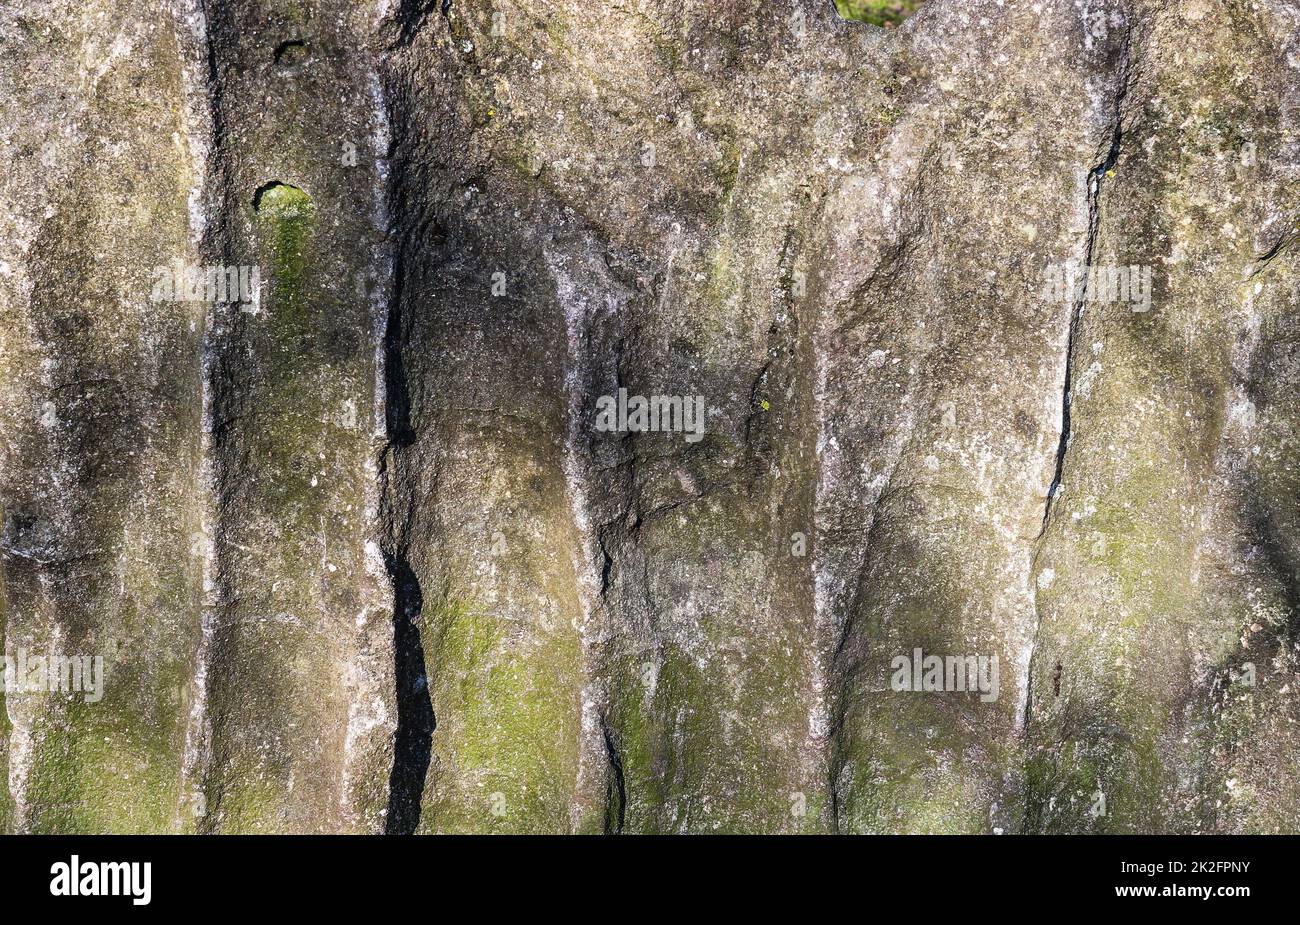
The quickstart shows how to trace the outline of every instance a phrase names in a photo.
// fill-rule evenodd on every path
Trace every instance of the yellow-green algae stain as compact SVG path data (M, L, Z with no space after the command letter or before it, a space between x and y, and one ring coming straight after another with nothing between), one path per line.
M445 833L470 832L519 833L566 832L572 827L568 809L576 767L580 717L571 693L575 679L569 676L579 656L577 635L563 631L558 620L555 633L540 635L523 652L510 638L510 622L475 603L451 595L440 599L426 615L435 714L438 718L429 791L425 800L421 831Z
M902 22L919 8L923 0L836 0L837 11L843 18L861 21L884 27L893 27Z

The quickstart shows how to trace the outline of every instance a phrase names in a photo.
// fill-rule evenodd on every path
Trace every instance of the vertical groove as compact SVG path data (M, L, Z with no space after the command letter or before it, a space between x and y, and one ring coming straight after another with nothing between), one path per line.
M401 835L415 834L419 824L425 778L431 757L431 737L436 725L429 693L429 687L419 624L423 601L420 585L405 556L405 550L399 547L400 551L384 558L393 583L395 671L398 715L394 744L394 761L390 776L386 834Z
M432 736L437 724L433 709L420 623L424 601L421 586L407 555L411 511L403 482L403 462L414 441L406 363L402 307L405 294L407 241L401 219L407 180L402 157L395 151L389 161L387 151L380 179L382 212L389 237L397 236L388 266L388 288L376 302L377 374L383 392L376 397L382 443L379 455L379 525L382 553L393 595L394 676L397 710L393 762L389 777L386 834L415 834L421 821L423 791L432 753ZM376 109L384 113L385 147L393 143L392 124L405 125L404 114L394 108L395 95L387 93L377 72L370 81ZM408 10L405 3L392 14L403 36Z
M217 581L213 532L216 528L216 475L214 465L212 387L213 357L209 342L214 308L210 305L205 312L200 348L201 425L200 430L200 473L202 505L199 533L191 541L198 546L202 562L201 581L200 634L191 684L191 706L186 729L181 774L181 792L178 807L178 827L182 832L200 829L207 810L201 797L203 766L207 759L211 730L208 713L208 677L214 628L214 610L218 606ZM211 155L214 139L216 97L211 91L212 70L204 0L181 0L172 8L183 57L181 69L184 83L187 138L195 172L189 196L190 224L195 244L202 250L211 231L209 212Z

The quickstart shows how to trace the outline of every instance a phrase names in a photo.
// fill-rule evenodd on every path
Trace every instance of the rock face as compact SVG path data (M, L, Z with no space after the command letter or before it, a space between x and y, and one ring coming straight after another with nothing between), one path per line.
M893 30L841 19L832 0L452 0L183 0L105 4L18 0L0 14L0 517L0 609L10 670L3 711L3 828L23 832L1267 832L1300 830L1297 402L1300 362L1300 7L1288 0L931 0ZM45 683L76 654L76 691Z

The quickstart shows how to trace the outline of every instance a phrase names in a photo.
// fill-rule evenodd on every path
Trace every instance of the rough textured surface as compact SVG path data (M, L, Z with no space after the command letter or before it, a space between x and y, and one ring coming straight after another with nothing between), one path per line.
M125 0L112 5L20 0L0 9L0 605L7 651L102 655L103 698L11 688L4 697L2 826L21 832L1264 832L1300 830L1297 593L1300 546L1295 399L1300 379L1300 6L1289 0L930 0L888 29L840 18L832 0L380 0ZM703 437L598 427L600 399L629 394L703 399ZM898 691L893 664L915 652L998 660L998 691ZM251 299L158 300L156 277L174 264L258 269ZM1044 285L1067 263L1151 269L1150 307ZM867 19L917 4L842 4Z

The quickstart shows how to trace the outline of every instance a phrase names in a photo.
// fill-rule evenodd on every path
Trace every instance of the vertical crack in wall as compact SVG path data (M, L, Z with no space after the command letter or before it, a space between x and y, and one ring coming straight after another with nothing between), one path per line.
M1118 159L1123 137L1122 119L1129 81L1131 28L1126 27L1121 45L1115 104L1109 143L1106 154L1088 175L1088 223L1079 295L1073 304L1067 338L1065 371L1062 388L1062 426L1052 483L1045 500L1043 521L1039 539L1045 534L1055 501L1062 487L1065 461L1071 433L1071 407L1074 364L1078 332L1090 292L1087 283L1095 252L1100 223L1100 202L1103 183Z
M1038 605L1036 578L1056 500L1063 489L1066 458L1071 439L1072 417L1071 408L1077 340L1090 293L1088 283L1097 245L1101 219L1101 195L1104 182L1119 158L1123 136L1124 107L1128 95L1131 72L1132 25L1126 20L1119 49L1114 103L1107 151L1087 174L1087 223L1078 293L1072 304L1066 343L1065 367L1062 385L1061 428L1053 477L1044 504L1043 518L1031 560L1030 588L1034 598L1035 625L1031 639L1023 709L1021 713L1021 727L1027 742L1033 706L1033 675L1042 624L1041 612ZM1029 791L1026 787L1024 830L1029 830ZM1059 691L1061 669L1059 665L1053 682Z
M386 834L413 834L419 825L425 777L431 760L432 737L436 724L428 687L428 679L420 628L423 597L418 580L405 556L405 548L398 547L400 551L384 557L393 584L395 676L398 714L394 743L394 760L390 775Z
M423 591L408 557L408 536L413 509L403 463L415 440L405 357L406 339L403 321L407 237L399 234L389 269L390 286L376 314L377 374L383 389L375 398L382 406L383 441L379 457L379 514L382 552L393 594L393 644L397 715L386 821L386 834L413 834L419 826L425 782L432 755L432 738L437 722L432 703L421 629ZM384 220L390 237L398 232L407 181L404 160L398 157L386 160L381 175ZM385 147L392 142L388 127L394 121L391 100L377 74L371 85L376 108L384 112Z
M1101 187L1106 173L1113 166L1117 153L1117 149L1110 153L1101 165L1094 168L1088 175L1088 201L1089 223L1084 251L1085 257L1081 270L1081 292L1072 306L1067 337L1065 371L1062 384L1061 419L1061 433L1057 450L1053 478L1045 500L1043 517L1039 539L1045 534L1050 520L1055 500L1062 490L1065 462L1071 435L1072 420L1071 413L1073 378L1078 335L1089 294L1088 279L1095 252L1099 220L1099 206ZM1116 145L1119 130L1117 125Z
M608 788L606 803L605 834L621 834L624 828L627 803L626 786L622 763L618 749L608 725L602 723L603 742L605 747L606 757L612 773Z
M393 633L397 718L386 827L387 834L413 834L419 824L424 783L431 758L432 736L437 724L431 700L421 629L423 595L419 580L408 559L407 535L410 521L410 508L399 518L395 511L410 503L399 462L414 441L410 417L401 317L403 293L402 261L399 254L385 337L385 414L389 440L382 456L380 493L384 559L393 593Z
M397 708L393 763L390 774L386 833L391 834L413 834L419 824L425 779L430 762L436 720L432 705L421 630L423 595L420 583L408 557L409 506L400 517L396 512L411 503L399 463L413 441L409 410L401 316L403 260L398 256L384 340L385 416L388 438L380 459L380 522L383 556L393 595L394 674Z

